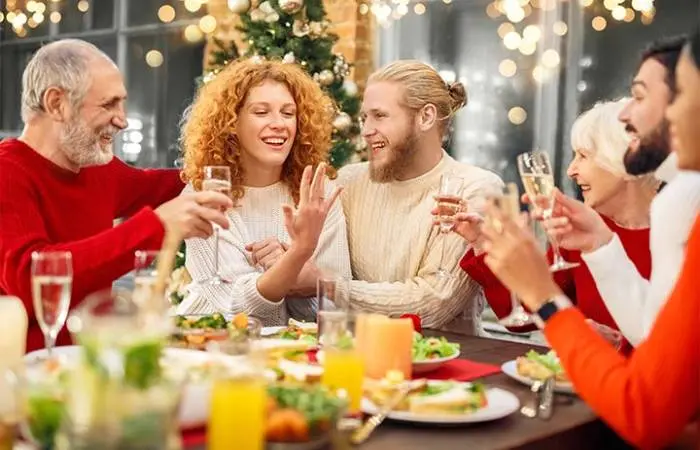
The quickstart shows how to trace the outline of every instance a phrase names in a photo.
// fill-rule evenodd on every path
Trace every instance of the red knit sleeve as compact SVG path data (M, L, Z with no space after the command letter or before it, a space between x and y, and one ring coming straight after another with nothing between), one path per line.
M694 226L683 270L670 298L660 313L648 339L637 348L631 358L626 359L605 342L584 320L584 316L576 309L562 311L551 318L545 329L547 340L557 352L565 369L581 397L619 434L634 445L643 448L659 448L672 442L680 433L700 406L700 328L697 323L700 316L700 292L695 279L700 271L700 219Z
M163 203L168 201L180 194L184 187L179 175L179 169L143 169L132 167L115 157L109 165L105 166L105 170L115 186L117 217L126 217L130 216L145 206L155 209Z
M499 319L506 317L511 312L511 297L510 292L497 278L484 262L485 254L477 256L471 248L464 256L460 262L461 268L482 287L485 296L491 308ZM512 331L519 332L525 332L535 330L536 326L528 326L526 327L511 328Z
M30 180L23 176L15 175L20 171L0 170L0 189L3 193L0 197L0 256L3 260L1 266L0 285L7 294L19 296L25 302L29 315L33 315L30 283L32 251L71 251L73 264L73 297L76 304L88 294L109 285L116 279L132 269L134 252L139 249L158 249L162 242L164 229L159 219L150 208L145 208L122 224L85 239L69 242L53 243L49 241L40 208L38 195L32 188ZM65 220L78 220L67 216Z

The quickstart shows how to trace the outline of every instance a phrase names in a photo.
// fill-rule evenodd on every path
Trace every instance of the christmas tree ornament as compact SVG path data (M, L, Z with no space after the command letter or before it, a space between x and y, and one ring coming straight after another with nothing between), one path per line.
M343 89L346 93L347 95L352 96L356 96L358 93L358 87L356 83L351 80L345 80L343 84Z
M303 5L303 0L279 0L279 6L282 11L288 14L296 14L302 9Z
M266 15L266 16L271 14L275 11L271 4L270 5L269 1L265 1L259 5L258 9Z
M342 132L346 131L352 124L352 119L348 114L344 112L340 112L335 118L332 124L335 129Z
M277 12L273 12L273 13L267 15L264 20L268 23L274 23L278 21L280 17L279 16Z
M266 14L259 9L255 9L250 12L250 15L251 21L255 22L259 22L264 20L266 16ZM252 44L251 40L248 42Z
M315 36L319 36L321 35L323 31L323 27L321 23L319 22L310 22L309 27L310 33Z
M261 56L256 54L251 57L251 61L257 64L262 63L264 60L265 59Z
M327 86L331 84L334 80L335 77L333 73L329 70L325 69L318 74L318 80L322 85Z
M347 77L349 74L349 65L345 59L345 58L341 56L337 56L334 63L333 72L340 77L343 78Z
M309 34L309 25L305 22L301 20L295 20L293 26L292 33L297 37L301 37L305 36Z
M294 53L290 52L286 53L282 60L284 64L285 63L290 64L295 62L295 58Z
M249 0L227 0L228 7L232 12L236 14L240 14L244 13L250 9L251 5Z
M365 150L367 146L367 144L364 138L360 135L358 135L352 141L355 148L358 152Z

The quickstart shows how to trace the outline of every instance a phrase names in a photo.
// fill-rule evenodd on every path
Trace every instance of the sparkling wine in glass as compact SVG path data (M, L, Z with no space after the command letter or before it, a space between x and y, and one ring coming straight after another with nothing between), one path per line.
M526 191L533 205L542 210L542 215L545 220L552 218L555 204L554 195L554 180L552 168L547 154L543 152L521 153L517 159L519 172ZM553 272L574 268L579 266L579 264L566 261L560 253L558 244L554 238L548 237L553 251L553 262L549 269Z
M70 252L33 252L32 257L32 295L36 318L44 335L46 349L50 358L58 334L65 324L70 304L73 273L72 272L72 256Z
M231 179L230 168L227 166L204 166L204 178L202 184L202 189L208 191L215 191L230 196L231 192ZM220 227L214 223L215 250L214 255L214 275L205 282L209 284L218 285L230 282L222 276L219 267L219 237Z
M155 298L155 291L157 276L157 267L160 251L151 251L139 250L135 252L134 285L134 290L132 295L132 299L143 312L148 312L158 314L166 313L169 305L165 298Z
M462 193L464 185L464 179L458 175L446 173L442 175L439 190L435 197L437 205L439 225L439 232L443 237L440 264L436 274L439 278L447 279L452 277L450 272L443 267L446 241L447 235L454 227L454 216L464 208L464 201L462 198Z
M508 183L502 190L501 194L489 198L488 201L504 216L516 221L520 213L520 200L517 186L513 183ZM524 308L512 291L511 294L511 311L509 315L499 320L500 324L507 327L522 327L533 323L531 317ZM492 228L496 228L503 227L499 219L487 213L485 219L486 223Z

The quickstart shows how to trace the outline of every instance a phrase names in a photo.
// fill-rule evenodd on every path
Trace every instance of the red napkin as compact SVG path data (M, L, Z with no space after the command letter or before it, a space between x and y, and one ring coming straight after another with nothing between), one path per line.
M206 443L206 427L192 428L194 429L183 430L181 432L183 448L193 447L203 445Z
M501 369L497 366L461 359L456 359L446 363L436 370L431 372L414 376L414 378L425 378L437 380L443 380L472 381L482 377L495 374L500 373Z
M402 318L408 318L412 320L414 330L419 333L421 333L422 332L421 319L418 315L412 314L404 314L399 317Z

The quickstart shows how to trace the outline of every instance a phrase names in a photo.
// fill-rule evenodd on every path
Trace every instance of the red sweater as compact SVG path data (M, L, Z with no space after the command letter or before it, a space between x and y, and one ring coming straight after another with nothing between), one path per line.
M164 232L161 222L152 209L178 195L183 187L176 170L142 170L130 167L115 157L108 165L85 168L75 173L59 167L19 140L11 139L0 142L0 293L17 296L24 302L30 320L27 344L27 351L44 347L43 336L34 317L30 281L31 275L31 252L36 251L64 250L72 253L73 271L72 308L80 303L88 294L111 287L113 281L133 269L135 250L156 250L161 246ZM65 328L58 337L58 345L69 343L70 339ZM113 219L131 216L120 225L113 227Z
M566 294L577 306L585 316L597 322L618 330L619 328L607 309L596 287L595 281L578 251L569 251L562 249L561 254L567 261L581 263L577 268L555 272L554 277L556 282ZM471 250L465 255L460 263L461 267L475 280L481 285L488 301L495 314L500 318L507 316L511 311L510 293L484 263L483 259L485 255L475 256ZM623 228L603 216L604 220L611 230L617 234L627 254L642 276L648 280L651 272L651 257L649 243L649 228L632 230ZM521 328L516 331L534 330L535 326L527 328ZM552 254L550 250L548 259L552 261Z
M657 318L649 336L628 359L617 353L585 322L582 314L574 308L559 312L548 321L544 330L547 340L556 351L564 368L582 399L621 436L637 447L644 449L655 449L668 445L678 438L700 408L700 291L696 280L700 271L700 220L697 219L688 242L685 264L673 292ZM686 448L700 448L699 427L684 438L695 441L695 446Z

